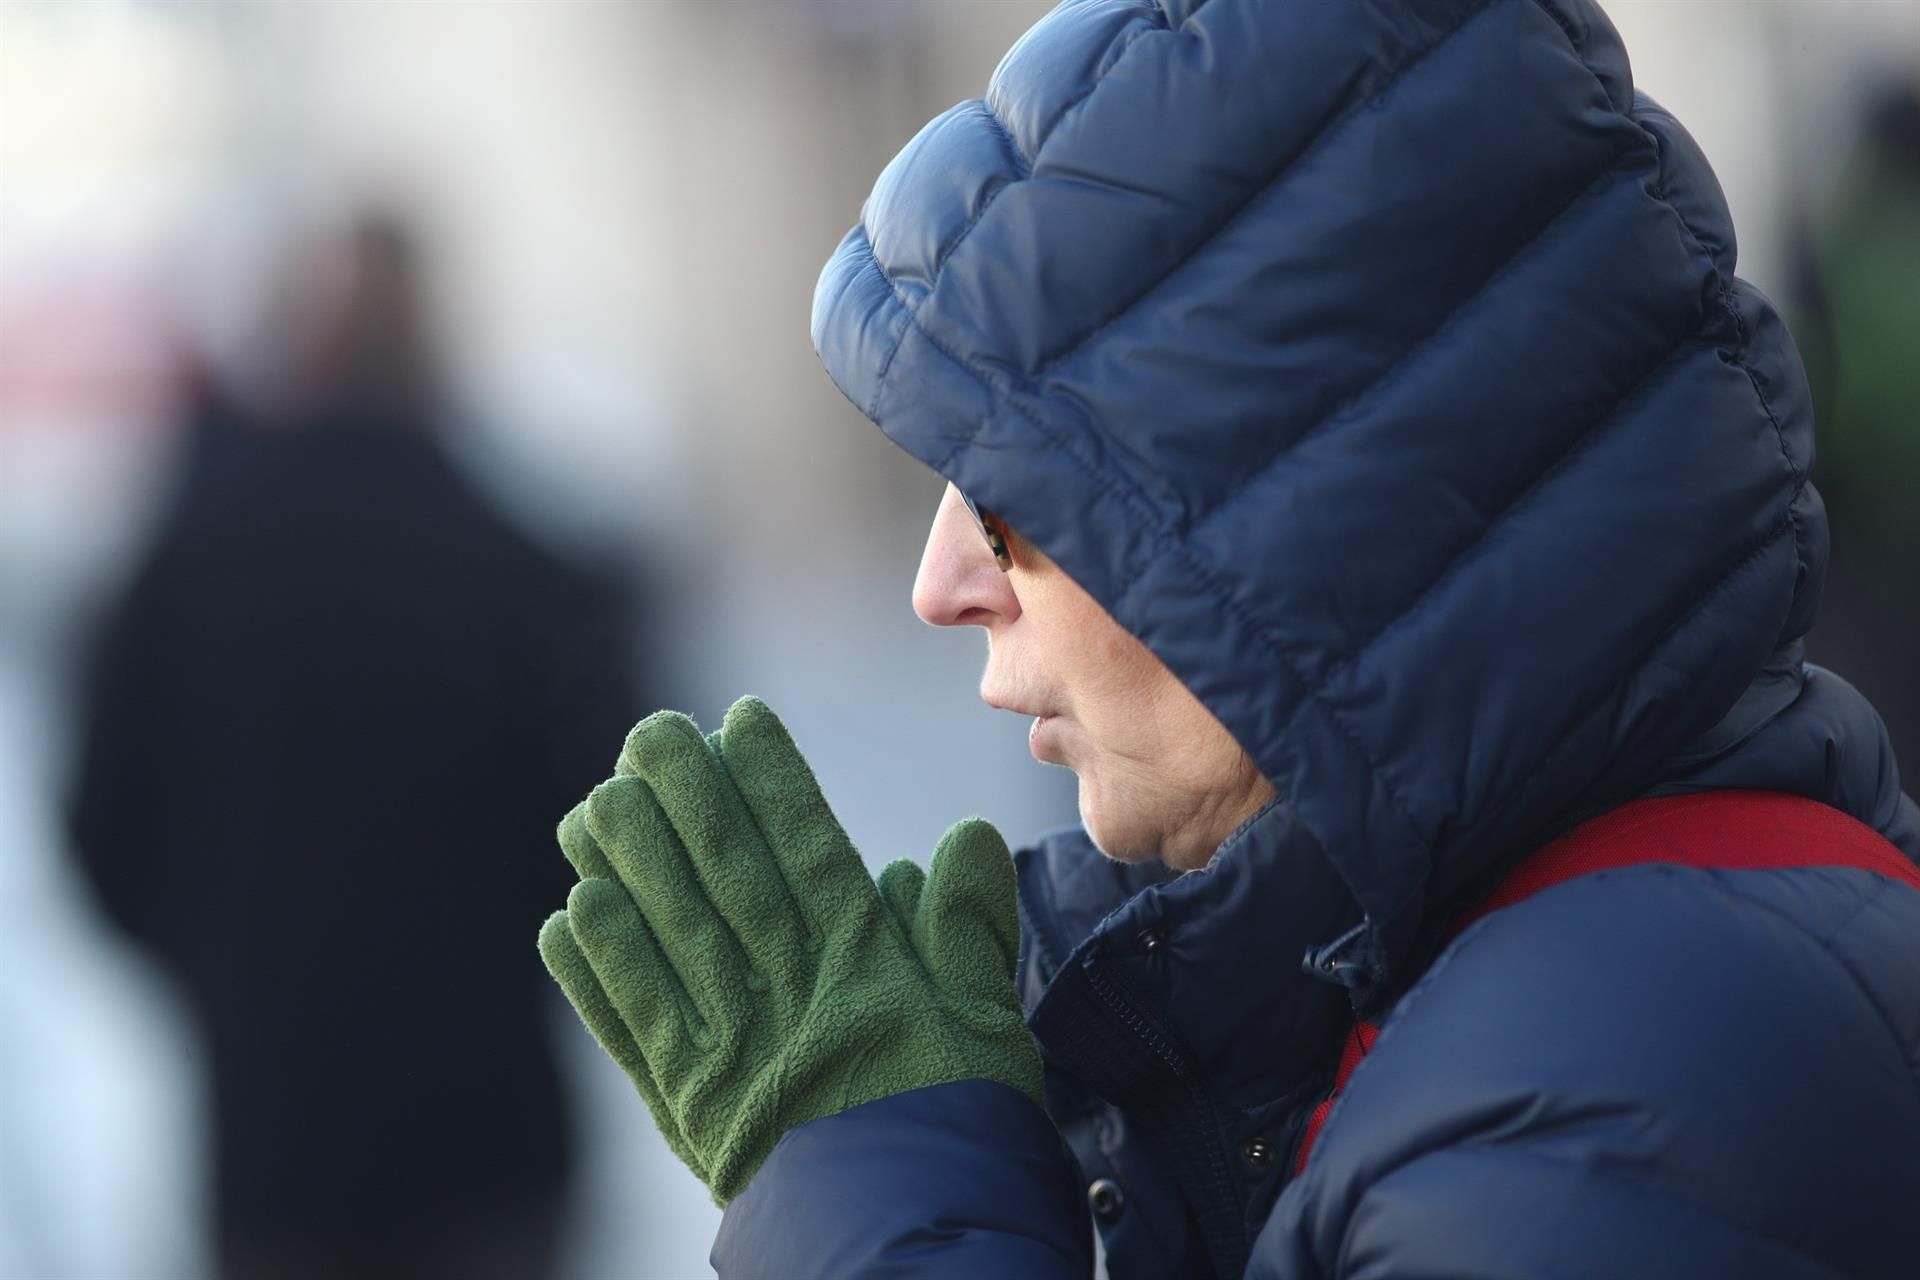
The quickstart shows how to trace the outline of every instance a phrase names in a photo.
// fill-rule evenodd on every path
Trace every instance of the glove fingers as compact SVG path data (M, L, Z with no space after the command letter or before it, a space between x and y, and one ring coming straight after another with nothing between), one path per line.
M747 696L730 708L719 735L721 759L762 832L787 884L816 936L825 937L853 923L871 906L874 889L864 863L825 800L811 770L778 717L761 700Z
M658 1083L629 1027L616 1011L570 929L568 913L561 911L551 915L540 930L538 946L544 963L596 1041L628 1075L675 1154L705 1181L706 1170L665 1102Z
M704 1023L637 908L618 885L602 880L585 880L575 886L569 896L566 914L572 937L616 1015L629 1032L653 1076L670 1088L684 1073L688 1060L707 1033Z
M587 802L583 800L567 813L558 826L556 834L563 852L580 879L600 879L618 882L619 876L594 839L586 824Z
M926 879L926 872L915 863L905 858L888 863L878 879L878 891L885 907L900 926L902 938L912 941L920 898Z
M1012 982L1018 955L1019 931L1015 872L1010 854L996 829L983 819L973 818L958 823L945 834L936 850L915 919L914 945L926 966L944 988L972 1004L1003 1004L1014 997Z
M630 1076L648 1080L647 1088L658 1092L651 1073L629 1029L617 1014L569 929L566 911L551 914L540 930L538 944L542 960L596 1040Z
M708 899L688 857L647 785L636 777L622 777L599 784L589 797L586 825L644 919L673 973L686 989L700 1018L710 1024L738 1022L750 970L736 937Z
M709 900L734 933L753 968L791 1008L799 1006L812 986L807 929L763 835L725 767L691 720L677 713L663 712L648 717L629 736L623 756L650 789L692 863Z

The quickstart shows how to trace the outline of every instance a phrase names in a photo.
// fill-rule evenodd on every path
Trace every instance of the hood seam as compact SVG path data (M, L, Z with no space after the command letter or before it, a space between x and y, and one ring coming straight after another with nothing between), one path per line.
M1461 315L1501 282L1542 243L1562 220L1611 187L1610 178L1623 173L1620 156L1616 152L1574 197L1561 206L1524 242L1502 259L1481 283L1461 298L1434 328L1407 346L1385 369L1348 394L1299 433L1259 461L1207 507L1190 515L1187 526L1197 533L1248 488L1264 479L1286 458L1347 412L1351 411L1400 374L1403 368L1454 328ZM1613 402L1614 407L1626 400L1650 372L1638 379Z
M1387 81L1365 98L1348 102L1338 116L1319 127L1303 144L1287 156L1212 228L1165 271L1155 277L1098 324L1055 353L1042 357L1030 380L1042 378L1140 305L1204 252L1213 240L1237 223L1247 210L1297 165L1341 133L1343 126L1367 109L1375 109L1407 74L1444 48L1481 17L1508 0L1485 0L1428 46L1403 55L1405 60L1387 69Z

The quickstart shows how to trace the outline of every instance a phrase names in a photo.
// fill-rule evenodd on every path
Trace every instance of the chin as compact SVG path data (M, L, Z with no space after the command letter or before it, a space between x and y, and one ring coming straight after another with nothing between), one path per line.
M1159 860L1179 872L1205 868L1216 850L1216 842L1208 840L1199 848L1192 838L1198 826L1189 815L1170 816L1164 809L1154 809L1138 802L1137 798L1123 791L1120 795L1105 794L1082 777L1079 790L1079 810L1083 827L1098 850L1107 857L1120 863L1135 864ZM1184 842L1176 836L1188 837Z
M1161 856L1161 839L1140 816L1103 803L1083 778L1079 790L1079 808L1082 825L1096 848L1105 856L1119 862L1133 864L1155 860Z

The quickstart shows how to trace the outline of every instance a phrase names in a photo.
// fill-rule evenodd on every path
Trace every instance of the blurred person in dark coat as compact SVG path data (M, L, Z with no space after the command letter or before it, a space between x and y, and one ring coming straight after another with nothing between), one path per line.
M551 858L553 820L603 771L605 750L636 709L618 595L598 579L560 563L502 520L469 485L436 438L433 388L407 240L392 227L368 222L281 301L296 324L274 405L264 414L209 392L194 415L179 487L154 543L102 627L89 678L71 816L73 834L105 911L178 979L199 1017L211 1072L221 1246L228 1276L535 1276L545 1271L569 1161L560 1087L544 1034L545 980L523 941L531 908L565 889Z

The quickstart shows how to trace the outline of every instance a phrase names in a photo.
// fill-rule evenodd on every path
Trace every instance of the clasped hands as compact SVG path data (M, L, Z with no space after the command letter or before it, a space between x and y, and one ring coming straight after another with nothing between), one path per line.
M655 713L630 732L613 776L562 819L558 839L581 880L539 933L540 955L592 1033L631 1078L670 1145L723 1204L739 1193L788 1129L882 1097L956 1080L987 1077L1040 1098L1041 1068L1013 985L1018 929L1013 868L1005 843L984 819L963 820L943 836L927 873L903 858L888 865L875 884L781 722L763 702L744 697L711 737L678 712Z

